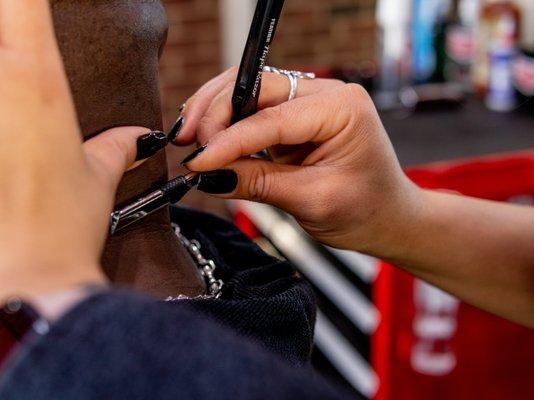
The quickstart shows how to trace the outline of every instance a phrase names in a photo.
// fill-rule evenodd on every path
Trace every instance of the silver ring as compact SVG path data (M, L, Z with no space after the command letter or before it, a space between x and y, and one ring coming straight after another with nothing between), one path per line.
M316 78L316 75L313 73L309 73L298 71L293 71L282 69L274 68L276 67L265 66L262 71L266 72L273 73L286 76L289 80L290 84L290 90L288 100L289 102L297 97L299 79L307 79L311 80Z

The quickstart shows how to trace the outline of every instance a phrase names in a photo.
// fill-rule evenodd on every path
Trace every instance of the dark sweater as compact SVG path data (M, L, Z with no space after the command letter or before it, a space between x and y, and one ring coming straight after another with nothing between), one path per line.
M281 360L248 340L237 336L232 330L221 327L185 306L174 307L135 294L117 292L94 297L78 306L53 327L49 334L24 348L14 357L0 381L0 400L125 399L201 399L205 400L264 399L335 399L342 398L325 384L307 373L301 368L292 368Z
M305 365L311 350L315 309L313 294L308 285L298 277L290 265L268 256L246 238L229 223L208 215L175 208L173 217L187 237L199 240L204 255L214 259L218 267L217 276L225 281L224 297L219 300L201 300L164 303L134 293L117 291L95 296L79 305L54 325L48 335L32 342L17 353L10 361L0 381L0 400L83 399L317 399L341 398L328 385L310 374L307 368L295 368L290 365Z
M214 300L198 300L189 302L192 307L208 314L240 334L269 349L291 363L296 364L306 363L309 359L313 343L313 335L316 313L315 297L309 284L297 274L296 270L288 263L269 256L240 232L233 224L208 214L177 208L172 209L172 220L180 225L182 233L189 239L196 239L201 243L203 255L214 260L217 266L216 275L225 282L225 286L222 299Z

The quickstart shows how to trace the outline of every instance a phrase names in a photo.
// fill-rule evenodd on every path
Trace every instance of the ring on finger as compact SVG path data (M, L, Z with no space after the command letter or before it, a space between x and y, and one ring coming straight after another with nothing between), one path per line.
M309 73L298 71L292 71L283 69L279 69L274 67L269 66L265 66L263 69L264 72L268 72L286 76L290 83L290 90L289 94L288 101L294 100L297 96L299 81L299 79L307 79L309 80L317 78L314 73Z

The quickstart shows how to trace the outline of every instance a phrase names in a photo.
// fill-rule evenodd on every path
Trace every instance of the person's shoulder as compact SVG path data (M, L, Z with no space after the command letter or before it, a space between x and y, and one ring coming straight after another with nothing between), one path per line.
M207 399L264 398L268 399L315 398L340 398L335 392L322 382L313 383L310 377L289 367L277 358L258 348L250 341L238 336L232 330L219 326L187 306L174 307L138 293L113 289L94 296L81 303L53 325L48 334L21 349L18 355L0 377L0 399L5 400L84 399L105 398L203 398Z
M192 306L257 343L275 352L291 363L298 364L306 363L310 357L313 341L313 333L316 314L315 296L311 287L288 261L268 254L230 222L209 214L182 208L172 208L172 222L178 224L183 235L198 242L203 256L213 261L215 266L214 276L223 281L222 297L218 299L205 299L192 301Z
M258 267L284 261L267 254L253 241L248 237L233 223L229 220L207 213L187 208L177 207L171 207L171 221L188 240L194 239L203 245L203 252L236 271L253 269Z

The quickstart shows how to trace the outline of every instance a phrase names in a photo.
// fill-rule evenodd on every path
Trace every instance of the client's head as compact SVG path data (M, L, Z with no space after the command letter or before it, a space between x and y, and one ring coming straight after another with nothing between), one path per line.
M109 128L120 126L140 126L155 130L161 130L161 110L159 93L158 70L159 56L166 40L167 22L163 6L159 0L51 0L56 34L70 83L83 135L87 139ZM168 209L163 209L108 240L102 259L103 269L113 281L134 286L158 295L181 293L194 296L203 292L204 286L198 271L181 246L171 228ZM126 202L140 194L161 185L167 180L166 155L162 151L141 166L126 174L118 189L117 203Z
M161 111L158 82L158 59L166 39L167 20L160 0L51 0L56 34L69 80L83 135L87 139L107 129L118 126L141 126L156 130L161 128ZM118 190L117 201L122 203L162 182L167 178L164 152L158 155L125 176Z

